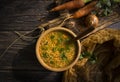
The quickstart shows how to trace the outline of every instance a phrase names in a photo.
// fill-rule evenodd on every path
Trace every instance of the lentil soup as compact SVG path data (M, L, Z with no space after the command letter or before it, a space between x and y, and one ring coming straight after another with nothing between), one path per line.
M73 36L70 34L63 31L54 31L52 32L51 32L45 35L41 40L39 48L40 55L44 62L51 67L58 68L62 68L67 66L71 64L75 59L77 55L76 56L77 44L76 42L68 43L69 42L72 40Z

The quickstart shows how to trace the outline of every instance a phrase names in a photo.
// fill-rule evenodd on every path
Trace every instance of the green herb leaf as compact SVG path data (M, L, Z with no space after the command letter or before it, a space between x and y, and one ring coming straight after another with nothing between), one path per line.
M43 45L42 50L48 50L48 47L44 46Z
M96 63L97 57L96 59L95 55L92 55L89 59L89 60L92 64Z
M103 14L104 12L104 16L107 16L108 14L108 10L109 9L105 8Z
M88 58L93 54L90 54L90 53L86 51L87 52L83 52L81 55L84 57L88 57Z
M104 10L104 15L107 16L113 11L111 10L110 10L107 6Z
M115 2L120 2L120 0L112 0Z
M49 43L47 42L46 41L44 45L47 45Z
M101 2L102 4L107 6L110 7L111 5L111 1L109 0L101 0Z
M72 39L70 38L65 39L66 42L68 42Z
M48 58L48 54L46 52L41 55L45 58Z
M65 50L70 51L70 47L67 43L66 48L67 49Z
M50 61L50 64L55 64L54 61Z
M102 5L100 1L99 1L96 6L99 8L102 8Z
M62 38L58 38L58 43L56 44L58 44L62 43L63 39Z
M88 58L91 63L94 64L95 63L97 59L94 54L90 54L90 53L86 51L87 52L83 52L80 56L80 59L87 58Z
M67 60L67 58L64 52L62 53L60 54L62 55L60 55L62 59L63 60Z
M112 13L115 8L119 7L119 4L120 0L99 0L96 6L98 9L93 12L96 12L96 15L101 16L108 16L108 14Z
M61 54L64 50L64 48L60 48L59 51Z
M111 5L111 1L109 0L107 0L106 4L109 8Z
M84 58L81 54L79 58L79 59L83 59Z
M59 38L62 37L63 33L62 35L62 32L59 32L58 35Z
M51 40L52 40L56 37L53 35L50 36Z
M51 51L56 52L57 51L57 47L55 47L51 49L53 50Z

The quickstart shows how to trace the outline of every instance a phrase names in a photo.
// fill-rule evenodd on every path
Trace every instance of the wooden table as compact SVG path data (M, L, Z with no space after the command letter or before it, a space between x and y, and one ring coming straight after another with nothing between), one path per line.
M45 69L39 64L35 55L35 49L36 39L30 39L29 41L25 41L20 39L10 48L8 50L2 58L0 58L0 82L32 82L30 81L39 82L61 82L62 74L63 73L52 72ZM48 6L54 1L50 0L11 0L0 0L0 54L2 54L5 49L16 39L18 38L18 35L13 31L15 31L19 32L23 34L30 31L35 28L37 28L38 25L41 24L41 20L40 19L45 17L47 15L50 20L50 17L46 11ZM54 14L53 15L54 17Z
M41 20L42 18L46 17L51 20L51 16L59 15L57 14L48 14L46 11L49 7L53 0L0 0L0 82L33 82L31 81L38 82L61 82L62 78L62 72L52 72L45 69L39 64L36 58L35 53L35 48L36 40L38 39L31 39L28 41L20 39L17 41L15 43L11 48L9 48L7 52L1 57L1 55L6 48L16 39L18 38L18 35L13 31L15 31L19 32L23 34L30 31L35 28L40 24L42 23ZM118 23L113 26L114 27L120 27L120 23ZM34 34L35 33L31 34L34 35ZM38 30L37 32L39 32Z

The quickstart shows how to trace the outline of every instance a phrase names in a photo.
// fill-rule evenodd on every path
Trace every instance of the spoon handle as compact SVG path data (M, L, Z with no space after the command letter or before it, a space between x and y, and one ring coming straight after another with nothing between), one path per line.
M79 40L80 39L87 34L93 31L93 30L96 28L91 27L87 28L84 32L80 33L76 38L75 36L74 40Z

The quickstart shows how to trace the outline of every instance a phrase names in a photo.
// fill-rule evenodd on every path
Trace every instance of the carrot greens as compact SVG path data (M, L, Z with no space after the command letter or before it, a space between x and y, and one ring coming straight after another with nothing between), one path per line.
M96 6L98 9L97 10L92 13L94 13L100 16L107 16L114 11L114 9L118 7L120 2L120 0L99 0Z

